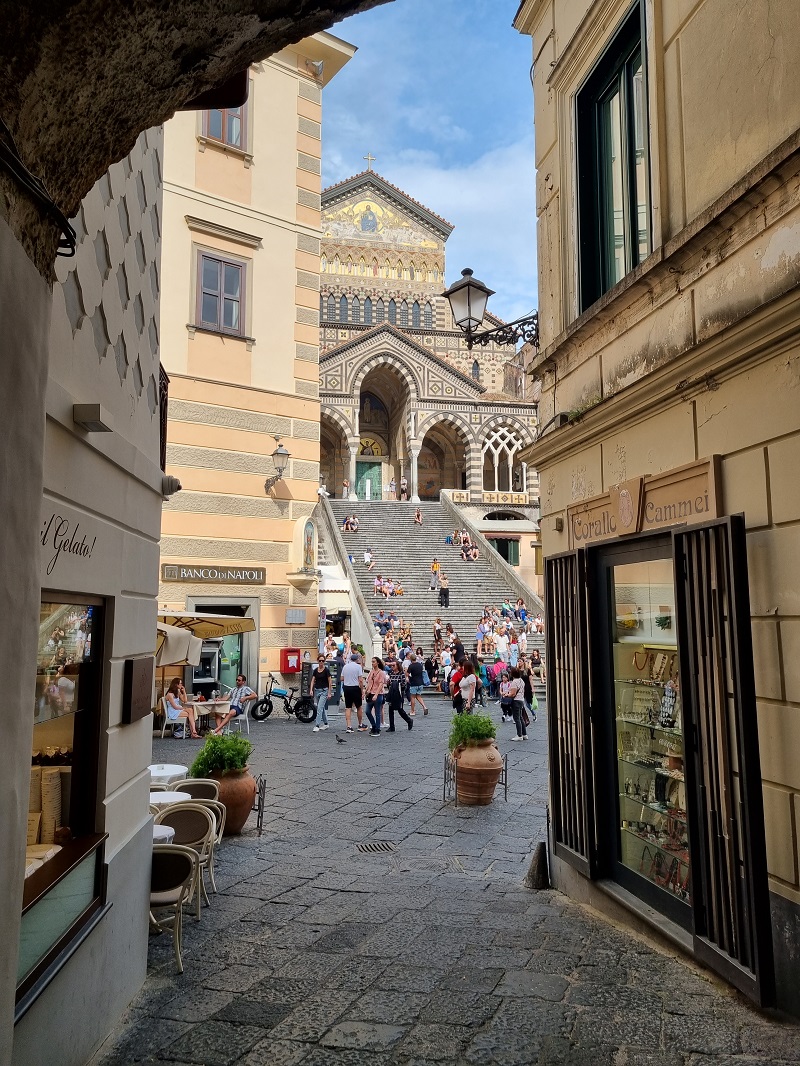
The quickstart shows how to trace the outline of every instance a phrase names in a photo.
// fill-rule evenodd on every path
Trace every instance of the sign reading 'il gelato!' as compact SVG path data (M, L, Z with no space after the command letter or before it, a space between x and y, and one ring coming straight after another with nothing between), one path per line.
M167 563L161 565L162 582L187 582L217 584L236 584L265 585L267 577L266 568L207 564Z
M52 512L43 516L40 538L41 544L47 555L45 571L48 577L53 574L61 559L66 555L88 560L92 557L97 541L97 537L82 530L81 523L56 512Z
M717 457L711 457L662 474L635 478L611 487L608 492L569 507L567 511L569 546L575 548L594 542L655 529L710 520L720 513L716 475Z

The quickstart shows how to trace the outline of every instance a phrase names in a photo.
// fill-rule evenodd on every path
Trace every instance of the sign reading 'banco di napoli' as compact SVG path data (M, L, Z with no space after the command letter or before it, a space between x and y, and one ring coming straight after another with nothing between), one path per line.
M234 584L265 585L267 576L265 567L244 567L235 565L194 564L186 563L164 563L161 568L162 582L185 582L219 584Z
M569 548L576 548L586 544L655 529L710 520L720 513L718 494L717 457L712 457L658 475L638 477L614 486L605 493L567 508Z

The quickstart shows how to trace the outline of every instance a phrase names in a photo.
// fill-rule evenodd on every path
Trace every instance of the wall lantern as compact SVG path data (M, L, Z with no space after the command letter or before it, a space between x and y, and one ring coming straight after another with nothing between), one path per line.
M272 456L275 472L273 476L267 478L264 484L265 493L269 494L270 490L282 479L287 467L290 456L289 452L281 441L279 437L275 436L277 446L273 452Z

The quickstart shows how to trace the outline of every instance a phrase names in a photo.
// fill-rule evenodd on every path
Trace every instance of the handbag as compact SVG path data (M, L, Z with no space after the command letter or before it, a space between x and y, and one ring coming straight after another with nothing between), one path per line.
M528 715L526 710L523 708L521 716L521 720L526 727L530 724L530 719Z
M431 683L427 670L423 668L422 677L422 681L424 686L429 686Z

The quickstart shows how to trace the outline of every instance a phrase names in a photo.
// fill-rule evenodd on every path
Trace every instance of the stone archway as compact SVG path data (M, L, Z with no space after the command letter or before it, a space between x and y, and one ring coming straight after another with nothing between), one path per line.
M323 409L320 420L320 483L325 485L331 496L338 497L343 494L343 481L348 476L349 454L347 433L339 420Z
M424 432L419 450L417 462L418 475L417 480L419 499L438 499L441 489L462 490L468 488L471 442L465 430L454 421L443 419L429 426Z

